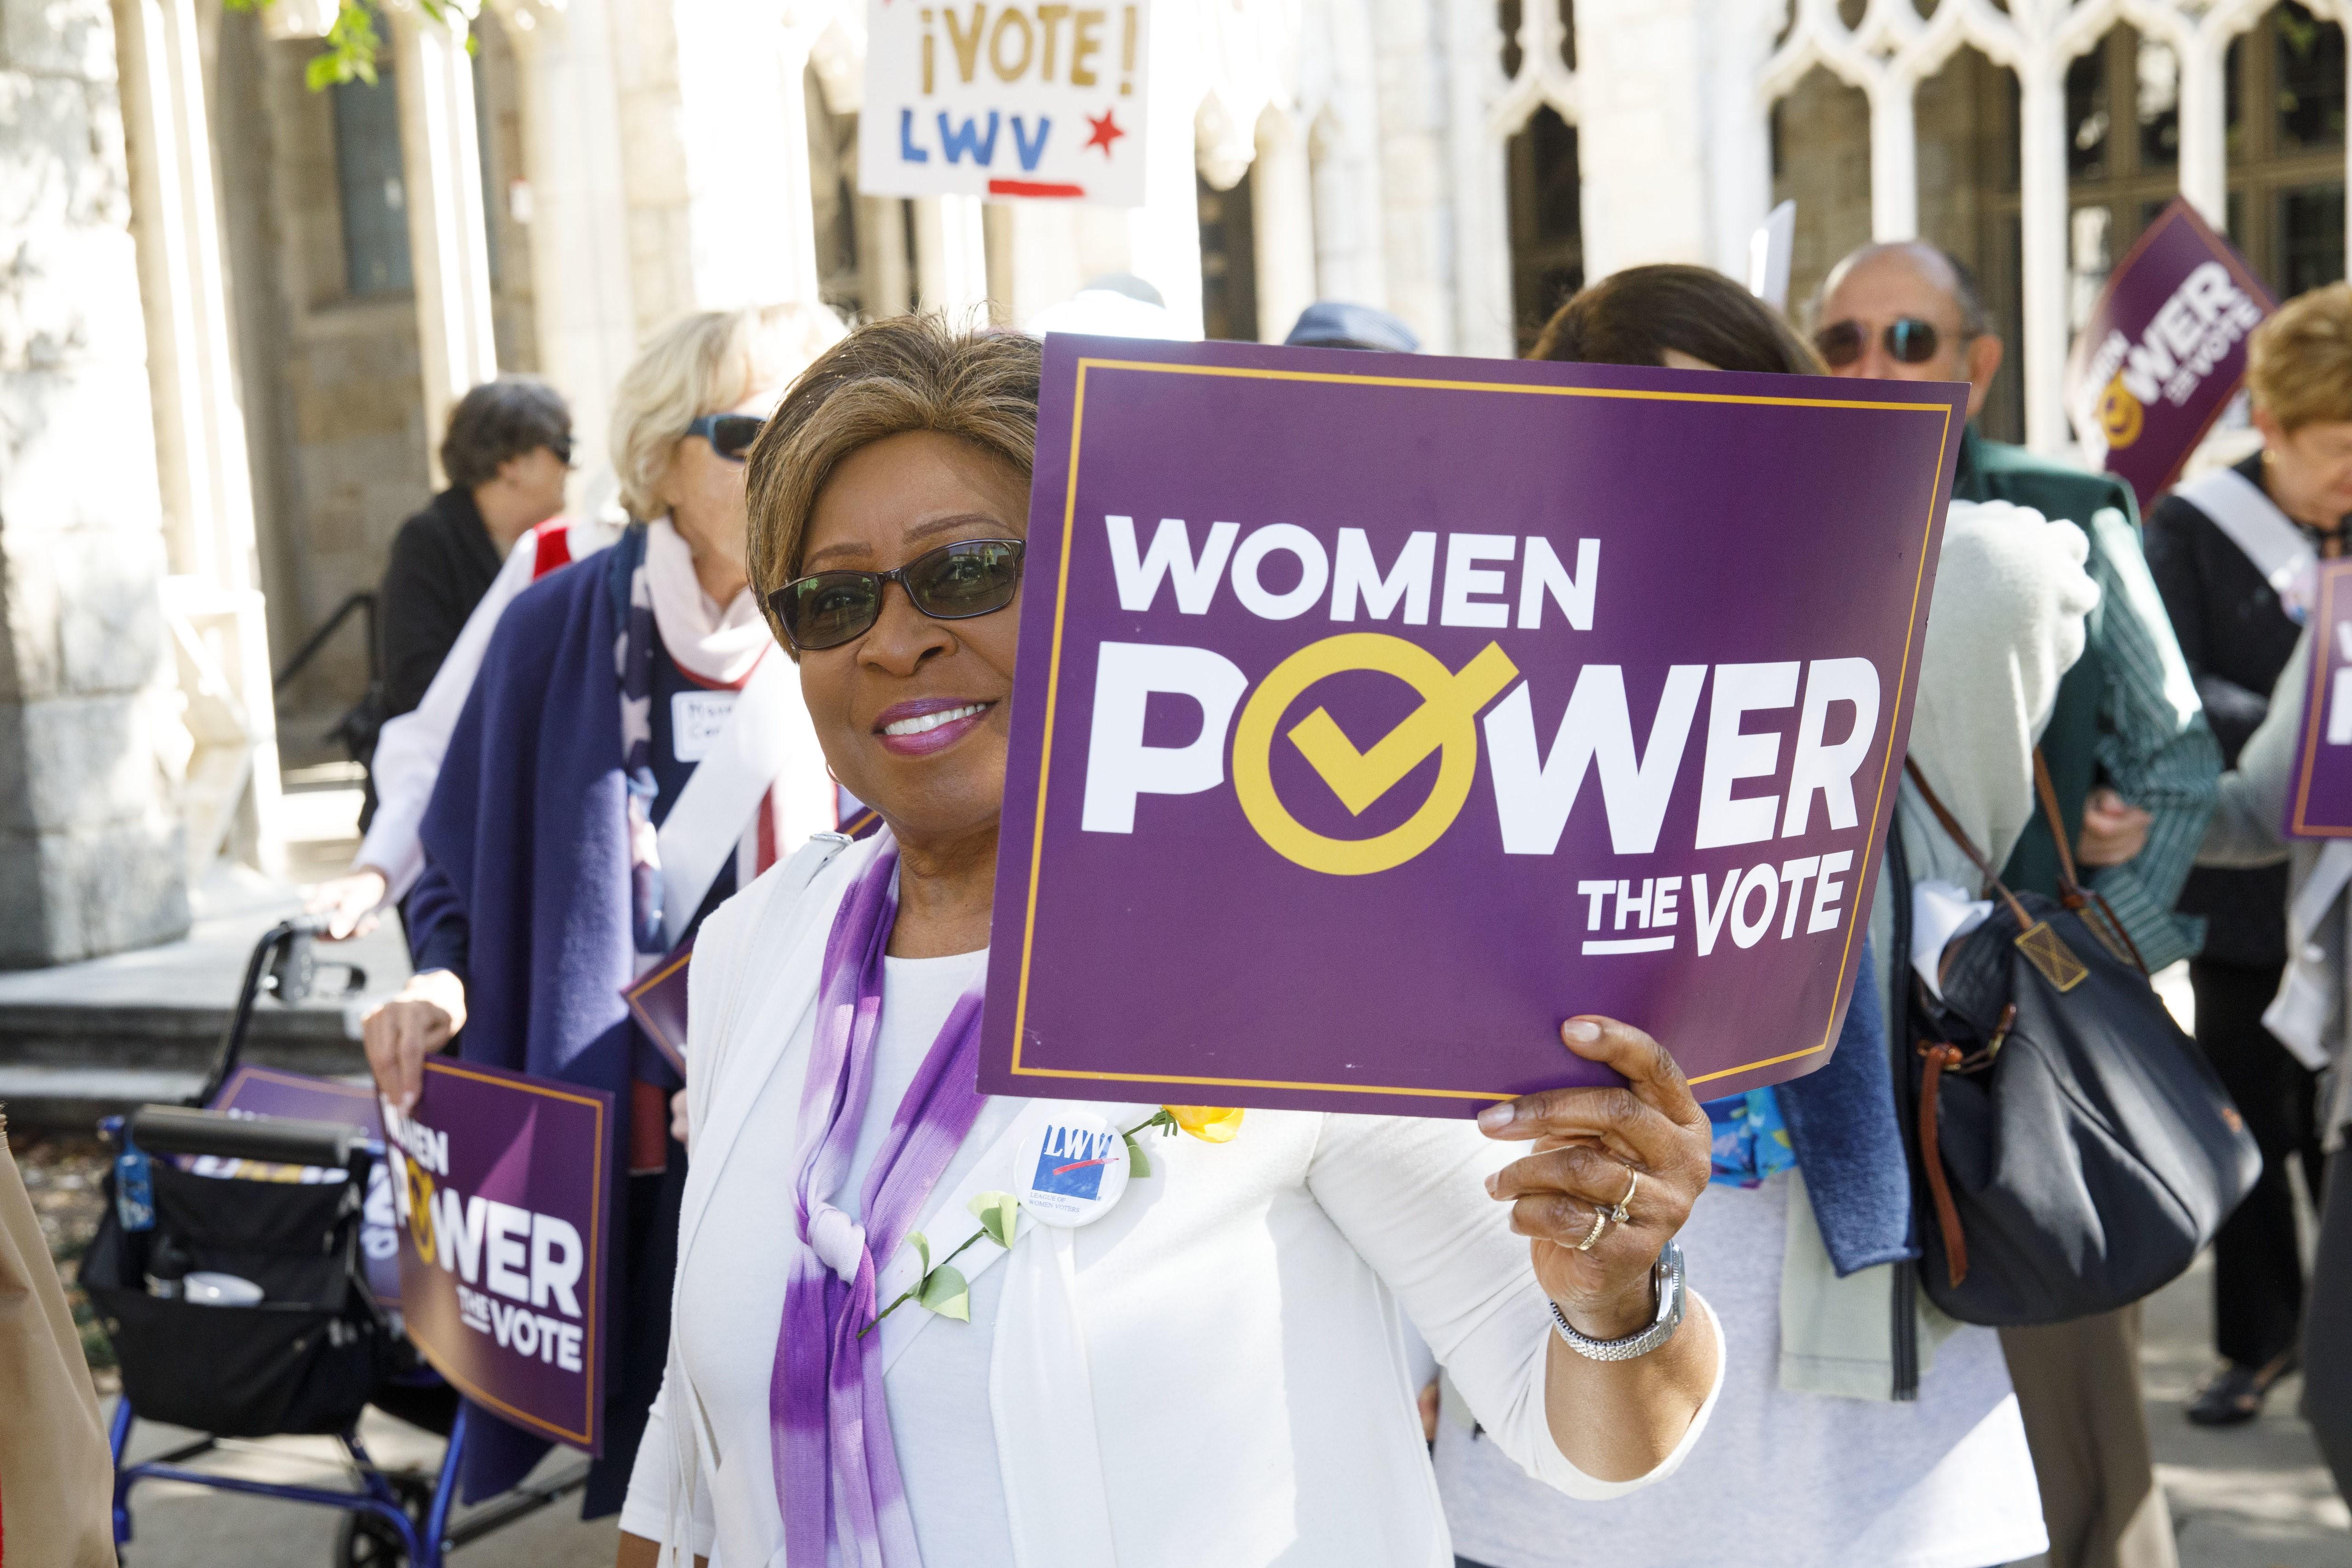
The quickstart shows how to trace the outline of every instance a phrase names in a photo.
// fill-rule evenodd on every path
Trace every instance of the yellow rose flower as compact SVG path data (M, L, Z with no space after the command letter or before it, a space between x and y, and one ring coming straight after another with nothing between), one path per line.
M1240 1130L1244 1112L1242 1109L1171 1105L1162 1107L1183 1131L1207 1142L1221 1143L1232 1141Z

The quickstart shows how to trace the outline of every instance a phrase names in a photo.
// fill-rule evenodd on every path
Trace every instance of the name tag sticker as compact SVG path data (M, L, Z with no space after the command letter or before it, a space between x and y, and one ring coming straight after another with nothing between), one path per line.
M691 690L676 692L672 700L672 743L676 757L681 762L695 763L703 760L732 718L739 694L730 690Z
M1090 1223L1108 1211L1123 1194L1129 1177L1129 1162L1121 1135L1105 1119L1073 1110L1049 1118L1025 1140L1016 1168L1024 1185L1020 1196L1027 1215L1040 1224L1071 1228Z

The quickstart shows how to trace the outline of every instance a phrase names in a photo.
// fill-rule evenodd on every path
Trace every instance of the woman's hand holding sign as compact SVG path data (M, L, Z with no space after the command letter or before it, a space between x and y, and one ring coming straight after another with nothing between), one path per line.
M1490 1138L1534 1142L1534 1151L1487 1179L1491 1195L1512 1205L1511 1228L1529 1237L1538 1281L1574 1330L1593 1340L1620 1340L1650 1327L1659 1307L1652 1274L1662 1249L1684 1224L1709 1175L1710 1125L1673 1058L1645 1032L1609 1018L1578 1017L1561 1026L1561 1041L1577 1055L1610 1067L1625 1079L1623 1087L1565 1087L1489 1106L1477 1120ZM1568 1458L1589 1474L1610 1479L1644 1474L1671 1451L1707 1394L1718 1350L1707 1314L1701 1313L1654 1352L1614 1363L1587 1359L1556 1338L1551 1346L1547 1394L1554 1436ZM1639 1429L1597 1429L1573 1414L1591 1410L1601 1385L1631 1378L1667 1396L1634 1402L1658 1417Z

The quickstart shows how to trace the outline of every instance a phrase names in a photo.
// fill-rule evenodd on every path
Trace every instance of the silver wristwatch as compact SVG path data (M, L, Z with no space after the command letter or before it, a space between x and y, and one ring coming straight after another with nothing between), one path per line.
M1580 1333L1570 1325L1556 1302L1549 1303L1557 1333L1570 1349L1591 1360L1614 1363L1637 1358L1657 1349L1674 1337L1685 1314L1685 1298L1683 1256L1676 1242L1666 1241L1651 1273L1658 1305L1653 1324L1634 1334L1612 1340L1595 1340Z

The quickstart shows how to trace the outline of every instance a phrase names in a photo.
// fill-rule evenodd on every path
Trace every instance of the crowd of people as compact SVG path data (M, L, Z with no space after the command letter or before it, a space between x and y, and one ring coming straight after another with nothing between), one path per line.
M1968 414L1921 658L1906 779L1853 1002L1828 1065L1781 1086L1702 1103L1640 1019L1570 1018L1560 1041L1628 1086L1530 1094L1465 1122L1250 1111L1244 1138L1205 1112L1153 1158L1180 1177L1101 1226L1039 1229L970 1261L967 1321L879 1312L877 1280L922 1215L1009 1157L1044 1103L979 1095L972 1075L1004 781L1042 359L1038 336L906 315L850 328L813 305L698 313L654 335L620 383L610 444L625 520L560 516L573 439L562 398L524 377L480 386L456 407L441 455L450 486L400 531L383 588L389 703L360 859L315 900L345 934L398 910L416 973L364 1019L365 1049L383 1094L404 1108L437 1051L606 1089L624 1110L609 1289L615 1326L589 1513L620 1513L620 1563L1380 1563L1496 1568L1718 1561L1990 1568L2046 1552L2053 1568L2171 1568L2178 1559L2140 1394L2138 1307L2000 1331L1954 1321L1925 1295L1900 1079L1916 987L1935 983L1949 923L1924 945L1914 910L1985 896L1984 863L2018 891L2096 894L2148 971L2189 960L2197 1039L2263 1150L2263 1177L2215 1237L2216 1369L2187 1413L2210 1426L2249 1422L2292 1370L2337 1482L2352 1492L2352 1178L2326 1157L2352 1112L2341 1057L2352 964L2352 855L2281 837L2313 562L2338 554L2352 500L2352 285L2293 300L2254 335L2249 377L2256 455L2184 482L2142 519L2126 484L1985 437L1976 427L2004 351L1968 269L1929 245L1870 245L1832 268L1799 324L1706 268L1640 266L1583 289L1541 329L1531 358L1582 363L1968 384ZM1292 342L1392 354L1420 347L1385 311L1328 300L1302 315ZM1139 279L1107 279L1045 326L1150 333L1166 315ZM625 994L691 953L685 1068ZM520 1480L541 1445L488 1418L469 1453L469 1497ZM2298 1252L2294 1170L2322 1218L2310 1279Z
M419 973L366 1022L370 1060L396 1100L436 1049L607 1087L633 1107L617 1300L626 1303L592 1509L622 1508L623 1559L1038 1562L1313 1560L1552 1568L1573 1560L1703 1561L1733 1521L1758 1561L2165 1568L2176 1559L2138 1384L2138 1308L2000 1331L1954 1322L1918 1289L1912 1182L1890 1062L1922 953L1896 951L1920 888L1980 896L1982 853L2010 888L2056 897L2079 876L2150 970L2190 959L2198 1037L2263 1146L2265 1175L2216 1238L2217 1369L2188 1412L2210 1426L2248 1421L2309 1347L2314 1391L2352 1376L2317 1308L2352 1249L2331 1227L2306 1300L2289 1168L2318 1200L2330 1128L2315 1085L2342 1030L2344 915L2307 891L2329 869L2275 834L2301 670L2295 582L2216 516L2271 510L2307 560L2332 555L2352 499L2352 289L2294 300L2257 336L2250 377L2259 455L2179 489L2142 525L2127 485L1986 437L1975 426L2004 353L1972 278L1945 253L1914 243L1869 246L1833 268L1800 327L1705 268L1636 267L1579 292L1538 335L1538 360L1967 383L1969 405L1922 660L1909 757L1950 821L1906 782L1896 825L1906 882L1879 881L1866 966L1836 1055L1817 1074L1702 1107L1637 1021L1571 1020L1563 1043L1624 1073L1641 1111L1605 1129L1596 1090L1536 1096L1479 1127L1268 1113L1138 1222L1154 1246L1108 1252L1106 1233L1053 1231L972 1279L968 1326L845 1335L927 1194L962 1184L1019 1125L1025 1105L971 1093L969 1066L988 938L1040 363L1035 337L901 317L849 331L807 309L704 314L656 337L624 383L613 441L630 520L611 546L522 498L570 443L544 389L499 383L452 420L451 489L404 533L393 574L429 545L455 563L412 618L386 584L414 714L386 730L395 776L356 874L324 895L354 925L397 896ZM662 831L697 775L696 739L731 712L762 665L795 678L727 853L697 855ZM689 942L692 1035L684 1084L617 999L629 978ZM1291 341L1398 354L1420 345L1385 311L1327 300L1304 314ZM1043 327L1150 333L1165 317L1146 284L1107 279ZM2273 1034L2292 908L2323 1004L2298 1049ZM1618 1361L1570 1351L1640 1336L1686 1277L1688 1312L1654 1350ZM531 1445L482 1462L482 1489L519 1476ZM1142 1426L1101 1416L1150 1388L1158 1415ZM835 999L870 999L860 1028L833 1027ZM2340 1465L2352 1447L2315 1407L2322 1447ZM2037 757L2056 806L2036 810Z

